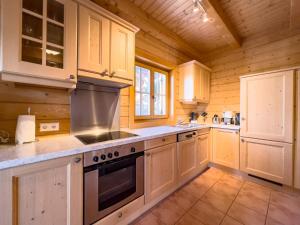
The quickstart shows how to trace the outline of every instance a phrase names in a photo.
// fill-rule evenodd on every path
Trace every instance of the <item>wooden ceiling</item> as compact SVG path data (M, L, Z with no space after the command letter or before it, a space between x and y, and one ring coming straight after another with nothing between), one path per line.
M103 6L108 6L107 8L140 27L142 31L153 36L191 56L200 55L223 48L234 47L238 47L242 44L242 40L261 33L269 31L271 35L276 35L276 31L291 27L299 29L300 7L299 0L203 0L208 15L210 19L207 23L201 19L201 13L192 13L193 0L92 0ZM151 26L157 28L157 32L152 29Z

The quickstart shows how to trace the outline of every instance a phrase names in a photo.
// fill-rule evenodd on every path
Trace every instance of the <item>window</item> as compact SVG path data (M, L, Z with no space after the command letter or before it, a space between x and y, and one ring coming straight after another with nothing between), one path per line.
M168 94L168 72L161 70L157 68L148 66L140 63L136 63L135 70L135 119L147 119L162 118L166 118L168 114L167 106Z

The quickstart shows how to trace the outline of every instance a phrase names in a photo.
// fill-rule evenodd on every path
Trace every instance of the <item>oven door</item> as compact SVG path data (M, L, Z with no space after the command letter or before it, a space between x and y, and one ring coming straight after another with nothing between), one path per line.
M85 168L84 179L84 224L87 225L94 223L112 212L144 194L144 153L136 153L136 154L125 157L98 165Z

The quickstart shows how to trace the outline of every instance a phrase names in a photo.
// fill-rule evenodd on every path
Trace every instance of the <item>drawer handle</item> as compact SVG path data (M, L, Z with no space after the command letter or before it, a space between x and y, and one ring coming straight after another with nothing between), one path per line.
M119 219L120 218L123 216L122 212L119 212L118 215Z
M108 76L109 74L108 75L108 70L106 68L104 71L99 74L102 76Z
M193 136L193 134L189 134L184 137L188 138L192 138Z
M164 138L161 140L164 142L167 140Z
M113 72L108 76L112 78L112 77L117 73L113 71Z
M78 157L74 159L75 164L76 163L79 163L81 160L82 159Z

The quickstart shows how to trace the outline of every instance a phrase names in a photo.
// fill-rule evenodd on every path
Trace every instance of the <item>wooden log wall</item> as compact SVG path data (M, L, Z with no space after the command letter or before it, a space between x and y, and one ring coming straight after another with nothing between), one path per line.
M240 112L240 83L239 76L245 74L255 72L260 72L296 66L300 65L300 34L280 31L282 32L272 36L270 33L257 37L246 39L243 44L242 48L214 53L208 56L204 63L212 68L210 104L205 108L209 115L209 121L214 114L221 116L223 111L230 110L237 112Z

